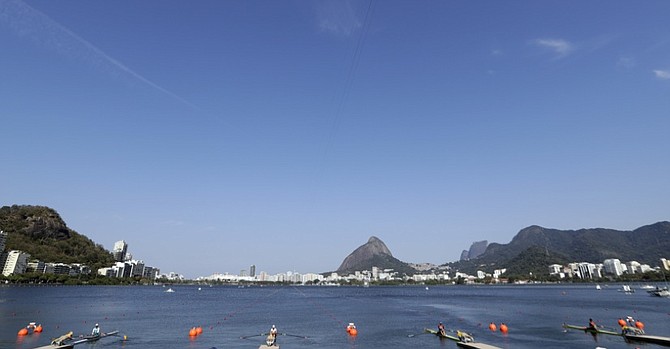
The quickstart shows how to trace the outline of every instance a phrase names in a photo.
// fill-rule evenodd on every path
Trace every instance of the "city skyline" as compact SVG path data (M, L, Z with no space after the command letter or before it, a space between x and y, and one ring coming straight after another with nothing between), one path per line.
M0 0L0 64L6 69L0 87L3 142L7 147L0 172L2 205L43 205L55 209L70 228L109 248L121 236L131 242L133 254L167 272L174 270L190 278L217 270L236 272L253 264L268 272L335 269L348 253L373 236L381 238L400 261L439 264L456 260L473 241L508 243L519 230L532 225L565 230L600 227L625 231L668 219L670 156L670 34L665 31L670 2L619 3L615 6L580 1L493 3L426 1L296 1L285 3L218 1L70 2Z

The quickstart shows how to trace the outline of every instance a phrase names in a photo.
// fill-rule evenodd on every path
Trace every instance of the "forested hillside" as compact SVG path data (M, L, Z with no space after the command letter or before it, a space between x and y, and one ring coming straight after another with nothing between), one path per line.
M114 261L111 253L85 236L76 232L68 227L55 210L42 206L14 205L0 207L0 229L8 233L5 250L19 250L29 253L32 259L36 259L46 262L79 263L88 265L94 270L100 267L112 265Z

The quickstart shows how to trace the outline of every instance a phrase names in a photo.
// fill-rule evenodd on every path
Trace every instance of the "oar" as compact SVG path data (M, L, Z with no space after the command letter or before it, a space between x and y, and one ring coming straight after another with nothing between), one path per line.
M410 334L406 336L410 338L420 335L431 334L433 333L427 332L423 331L425 332L414 334Z
M102 334L105 336L114 336L122 338L123 341L127 341L128 339L127 335L122 335L117 331L116 333L112 333Z
M241 336L240 339L245 339L254 337L268 335L263 333L262 333L260 334L255 335Z
M308 337L306 336L296 335L284 333L281 333L281 335L286 336L296 337L299 338L308 339Z

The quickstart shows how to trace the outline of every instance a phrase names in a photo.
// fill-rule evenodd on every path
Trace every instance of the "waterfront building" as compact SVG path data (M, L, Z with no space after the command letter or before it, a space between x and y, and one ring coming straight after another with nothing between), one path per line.
M121 262L125 261L128 247L128 244L123 240L119 240L121 241L118 241L114 244L113 253L114 258L116 262Z
M660 259L661 263L661 267L666 270L670 270L670 260L667 260L666 258L662 258Z
M43 274L45 271L46 266L45 262L38 260L34 260L30 262L29 262L27 266L26 272L33 272Z
M631 261L625 264L627 265L630 274L640 273L641 271L641 265L639 262L635 261Z
M144 274L145 265L143 261L141 260L130 260L132 261L128 261L131 269L130 274L131 277L136 277L134 276L142 277Z
M30 255L22 251L16 250L12 250L7 253L6 261L5 261L2 273L5 276L16 274L20 274L25 273Z
M607 259L603 261L603 264L605 273L611 275L620 276L623 274L623 270L622 265L619 259Z

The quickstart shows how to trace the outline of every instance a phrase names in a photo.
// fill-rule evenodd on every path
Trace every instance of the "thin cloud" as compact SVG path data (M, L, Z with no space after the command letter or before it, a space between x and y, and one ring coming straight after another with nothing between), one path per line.
M331 1L319 2L316 9L317 23L320 30L334 35L343 36L350 36L357 30L362 27L363 23L359 18L350 1Z
M620 57L617 62L617 66L619 67L628 68L632 68L636 66L636 61L634 58L630 57Z
M20 38L27 39L41 46L55 51L60 54L82 60L99 69L118 76L127 75L193 108L198 109L195 105L139 74L112 57L88 41L63 26L44 14L21 1L15 0L0 0L0 23L5 25Z
M574 45L567 41L562 39L537 39L532 41L533 44L544 49L550 50L556 54L558 58L562 58L572 53L574 49Z
M670 70L653 70L653 71L655 75L658 79L666 80L670 80Z

